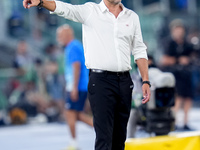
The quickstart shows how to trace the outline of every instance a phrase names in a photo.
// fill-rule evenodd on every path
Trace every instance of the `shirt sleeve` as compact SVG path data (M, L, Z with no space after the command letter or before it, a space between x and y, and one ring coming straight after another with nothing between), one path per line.
M139 18L140 17L136 16L136 25L133 41L133 48L132 53L134 57L134 61L136 61L138 59L143 58L148 59L147 54L146 48L147 50L147 48L143 41L141 29L140 24Z
M81 51L79 47L77 46L73 46L71 51L70 51L68 59L69 59L69 62L73 64L75 62L80 62L81 60L81 56L80 51Z
M92 12L92 6L93 8L91 1L89 4L89 2L82 5L74 5L67 3L66 3L59 1L55 1L56 5L56 10L55 8L54 12L49 12L52 14L57 14L57 15L76 22L84 23L85 19L86 21L88 17L89 17Z

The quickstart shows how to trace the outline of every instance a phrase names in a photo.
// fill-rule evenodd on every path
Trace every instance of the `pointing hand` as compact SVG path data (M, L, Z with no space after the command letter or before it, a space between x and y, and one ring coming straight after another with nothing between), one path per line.
M24 8L27 8L25 9L29 8L28 9L30 8L35 6L39 6L38 5L40 2L40 0L23 0L23 4Z

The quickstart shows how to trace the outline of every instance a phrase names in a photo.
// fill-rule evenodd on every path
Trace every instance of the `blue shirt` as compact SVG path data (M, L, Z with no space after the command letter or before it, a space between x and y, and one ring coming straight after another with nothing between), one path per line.
M77 40L72 40L65 48L65 71L66 89L69 93L70 92L72 91L74 83L73 67L73 63L78 62L80 62L80 76L79 80L78 89L80 91L87 91L87 87L89 79L89 70L86 68L85 63L84 52L82 44Z

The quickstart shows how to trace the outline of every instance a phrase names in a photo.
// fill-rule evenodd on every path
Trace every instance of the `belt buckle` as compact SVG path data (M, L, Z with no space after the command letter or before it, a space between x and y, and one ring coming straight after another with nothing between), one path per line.
M104 70L96 69L92 69L92 72L98 73L102 73L103 71Z
M125 75L126 72L122 71L123 72L117 72L117 76L121 76Z

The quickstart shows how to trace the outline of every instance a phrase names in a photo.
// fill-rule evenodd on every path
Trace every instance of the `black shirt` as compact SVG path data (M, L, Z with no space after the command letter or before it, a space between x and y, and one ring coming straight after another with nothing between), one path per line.
M183 44L177 44L174 40L170 39L167 43L167 45L165 47L165 55L171 56L177 58L178 58L182 56L188 56L188 58L193 51L192 45L185 40L184 40Z

